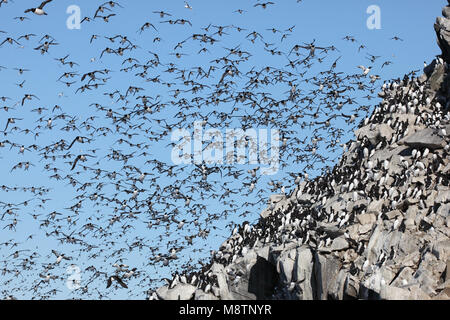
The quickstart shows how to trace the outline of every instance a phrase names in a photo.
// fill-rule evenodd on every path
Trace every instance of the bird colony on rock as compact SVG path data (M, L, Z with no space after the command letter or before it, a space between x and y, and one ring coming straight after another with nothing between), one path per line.
M83 4L83 13L92 12L81 19L81 30L68 39L51 22L62 3L50 0L32 6L18 1L0 0L3 29L9 19L17 25L0 31L0 53L9 59L2 59L0 69L3 90L0 97L0 298L80 298L99 299L112 297L213 298L252 297L245 286L253 259L258 262L255 273L268 281L249 281L257 297L317 298L332 292L329 285L343 286L348 297L360 285L377 293L384 285L410 291L418 280L423 294L432 297L439 295L447 248L437 240L448 236L448 181L447 95L434 97L427 90L439 87L446 74L446 64L436 61L427 83L411 76L383 85L383 101L357 130L357 140L345 145L359 120L370 112L382 78L377 72L388 69L393 62L371 54L364 44L348 34L336 46L319 43L291 24L281 27L270 25L257 30L246 20L246 14L271 15L271 10L284 2L257 2L229 12L238 23L221 25L197 20L195 4L181 3L182 14L154 8L155 4L146 2L146 21L130 20L121 14L145 4L89 1ZM279 129L280 172L273 176L262 176L260 166L219 163L174 164L167 155L178 144L170 139L172 129L192 130L195 122L209 129ZM233 235L208 260L216 242L219 246L231 231ZM341 68L349 53L352 62L350 71ZM253 147L244 136L235 146ZM338 282L328 279L339 265ZM339 163L332 169L344 145L347 149ZM270 196L270 206L258 216ZM218 145L214 142L204 145L205 150ZM392 261L408 267L400 270ZM161 284L165 277L167 284L154 292ZM122 34L110 31L119 26ZM322 169L327 173L313 179ZM398 43L399 37L386 40ZM302 8L298 0L291 4Z

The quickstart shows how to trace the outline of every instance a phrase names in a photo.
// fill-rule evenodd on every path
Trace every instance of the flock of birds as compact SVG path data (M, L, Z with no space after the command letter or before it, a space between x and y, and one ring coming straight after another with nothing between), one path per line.
M20 185L0 183L0 296L7 298L24 297L45 299L67 295L65 286L68 279L73 279L75 289L69 293L78 298L108 298L115 292L128 289L127 296L143 296L149 288L158 286L162 277L176 270L197 270L209 265L200 257L209 257L212 238L224 239L239 221L255 222L270 193L289 193L299 180L322 169L329 170L360 117L368 114L381 78L374 71L388 66L393 62L368 53L366 46L349 34L341 40L366 64L356 65L350 74L338 70L343 53L336 46L299 41L295 26L255 31L249 26L207 24L199 27L189 19L160 10L153 10L149 21L137 23L134 34L107 34L110 24L121 23L120 14L127 8L123 2L107 1L81 20L83 31L100 24L104 34L86 34L84 44L98 53L87 61L76 60L75 53L64 52L63 46L68 43L49 34L14 34L0 29L0 51L29 50L39 64L45 64L49 73L56 71L55 82L46 85L59 91L54 99L32 92L27 76L33 74L33 68L4 60L0 69L0 76L22 93L18 97L2 92L0 99L0 147L1 175ZM261 166L245 166L234 164L201 163L176 165L164 154L178 143L169 142L172 129L183 128L191 130L197 121L205 127L224 131L228 128L276 128L280 130L280 172L274 176L260 175ZM0 11L7 8L22 9L25 15L13 17L20 23L50 19L55 2L47 0L34 8L21 8L22 4L6 0L0 0ZM270 10L276 3L256 1L248 10ZM75 110L64 106L71 99L78 102L88 98L90 103ZM81 269L79 278L68 275L65 268L76 265ZM170 44L172 38L187 32L189 36ZM163 43L172 50L169 54L159 51ZM251 147L245 137L235 145ZM186 15L196 8L185 1ZM249 11L238 9L231 14L244 16ZM307 186L323 193L319 184ZM14 80L8 70L13 70L19 80ZM200 56L194 65L188 59ZM233 46L221 45L230 42L240 43ZM203 149L214 147L214 142ZM393 36L392 41L403 40Z

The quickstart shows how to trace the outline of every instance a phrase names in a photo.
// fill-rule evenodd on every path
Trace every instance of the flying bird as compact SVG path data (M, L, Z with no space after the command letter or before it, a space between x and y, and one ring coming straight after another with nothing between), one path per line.
M363 75L367 75L371 70L371 67L366 67L362 65L361 65L356 66L361 69L363 73Z
M110 276L107 281L107 285L106 288L109 288L112 284L115 281L124 288L128 288L128 287L118 275L112 275L114 276Z

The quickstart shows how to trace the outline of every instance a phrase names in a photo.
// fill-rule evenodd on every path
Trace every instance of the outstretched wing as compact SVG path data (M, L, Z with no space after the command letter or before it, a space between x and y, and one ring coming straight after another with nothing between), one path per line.
M43 1L39 7L39 9L43 9L45 5L52 1L53 0L47 0Z
M71 169L71 171L75 169L73 168L75 168L77 163L79 160L81 156L77 156L77 158L75 160Z
M111 286L112 282L112 280L110 276L107 281L107 285L106 288L109 288Z
M115 278L120 285L124 288L128 288L128 286L124 283L120 277L116 276Z

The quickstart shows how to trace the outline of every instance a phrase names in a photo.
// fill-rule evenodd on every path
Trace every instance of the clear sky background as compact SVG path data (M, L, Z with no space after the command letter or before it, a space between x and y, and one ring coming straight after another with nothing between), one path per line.
M254 30L262 34L266 41L288 51L295 44L309 43L315 39L318 46L334 45L341 51L333 54L334 59L342 55L337 70L351 74L360 72L356 65L374 66L374 70L381 78L377 85L415 70L422 70L424 61L429 62L439 53L433 23L447 1L385 0L376 1L354 0L304 0L299 3L294 0L277 1L266 9L255 7L256 1L237 1L193 0L189 2L193 9L186 9L183 1L140 1L136 0L118 1L124 8L112 8L115 14L108 23L98 20L82 24L80 30L69 30L66 26L68 5L79 5L82 17L93 16L101 1L54 1L45 7L48 17L24 13L25 9L39 5L39 1L16 1L0 6L0 42L9 37L16 39L22 35L32 33L37 35L30 40L20 39L20 45L4 43L0 48L0 74L1 87L0 95L11 98L4 102L0 100L0 130L4 130L8 117L22 118L15 125L35 131L40 116L45 120L58 114L50 112L54 105L60 105L65 113L76 117L77 124L94 115L100 118L92 122L98 125L111 126L110 121L103 121L104 113L98 113L90 103L101 103L119 111L120 106L102 94L118 90L123 94L130 85L144 88L143 95L160 96L160 101L169 101L172 88L166 89L132 76L121 72L123 59L132 56L143 62L152 58L148 51L157 52L162 63L172 62L186 69L200 65L207 69L211 60L226 53L225 49L237 46L252 53L251 65L260 67L269 64L274 67L284 67L288 62L285 56L273 58L261 45L253 46L244 36ZM266 204L262 203L251 209L252 213L244 218L236 215L219 221L216 229L211 228L211 236L205 240L200 239L174 264L168 267L147 265L153 253L147 248L111 255L113 251L141 236L142 241L166 253L170 245L166 242L185 235L172 228L170 238L158 238L166 229L148 231L143 222L119 237L120 230L111 230L111 238L117 237L116 248L110 239L95 239L87 236L86 241L98 245L97 255L93 256L74 245L61 244L60 236L45 236L52 228L39 227L39 222L32 219L32 214L42 214L41 218L53 211L61 212L64 219L73 214L66 209L78 202L74 198L81 193L69 186L67 180L57 181L48 177L53 174L43 169L44 162L35 150L19 154L18 148L0 147L0 185L11 187L41 186L52 189L48 194L38 198L31 193L0 191L0 202L17 204L30 199L30 205L17 205L17 227L11 231L7 226L12 221L8 215L0 223L0 243L18 242L18 246L0 245L0 267L10 270L20 270L20 276L9 272L0 279L0 296L10 294L20 298L39 298L52 289L58 290L56 298L84 297L77 291L70 291L64 283L69 276L65 269L73 263L84 270L91 264L106 274L114 274L112 263L122 261L142 272L142 277L129 280L129 290L112 288L105 290L104 275L95 279L90 288L92 298L102 297L92 287L96 288L107 298L143 298L145 290L189 259L195 260L209 255L230 233L225 226L231 222L255 221ZM34 144L44 147L62 139L71 142L80 132L61 131L64 121L55 120L55 129L45 131L36 139L30 134L15 132L0 135L0 141L8 141L27 146ZM112 69L108 83L99 89L76 94L75 90L81 85L78 77L70 88L56 80L65 72L74 71L81 75L87 72L105 68ZM200 44L189 41L180 49L174 50L175 45L195 33L203 34L209 25L232 25L247 29L241 33L228 29L224 37L214 36L221 41L207 48L211 52L199 55ZM112 216L111 209L89 203L84 206L74 220L81 219L75 227L60 222L62 232L78 231L90 216L105 224ZM140 48L121 57L106 54L100 58L103 48L120 46L103 38L123 34ZM91 148L109 149L119 137L111 135L105 138L99 137L90 145L74 145L73 154L82 153ZM149 151L157 161L170 162L170 137L166 137L161 142L153 145ZM370 30L365 23L369 17L366 11L371 4L381 8L381 29ZM34 49L44 34L50 34L58 45L52 46L44 56ZM42 280L38 274L50 273L60 277L34 292L30 289ZM53 249L72 257L71 261L63 261L49 270L45 267L57 258L50 253ZM69 175L72 158L55 160L54 166L61 169L61 176ZM279 36L266 29L274 28L284 30L295 25L294 32L282 43ZM20 267L19 261L33 251L39 254L27 271ZM12 167L20 161L29 161L35 165L28 171L20 170L10 172ZM193 26L170 25L161 21L180 18L188 19ZM215 199L208 199L203 202L219 214L221 204ZM74 61L79 64L72 69L54 60L68 55L67 61ZM40 97L21 106L20 101L26 92ZM141 33L137 31L148 20L159 30L148 29ZM249 200L238 193L234 198L238 206ZM287 171L275 177L262 177L261 183L266 185L271 178L282 179ZM167 11L173 16L162 19L152 11ZM81 276L83 286L93 274L83 270ZM382 56L372 65L366 58L368 54ZM38 106L50 109L39 115L30 111ZM17 260L9 255L19 249L26 249ZM101 162L104 170L116 170L113 164ZM145 163L141 159L133 164L146 171ZM155 186L146 183L143 187L150 193L154 192ZM170 118L175 114L172 110L157 116ZM158 76L158 70L149 69L149 77ZM356 43L343 40L346 35L356 38ZM187 54L180 59L173 56L174 51ZM173 80L173 75L161 74L161 79ZM163 185L171 184L171 179L157 180ZM26 15L30 20L21 21L13 18ZM302 171L304 167L293 165L290 170ZM22 75L13 68L30 69ZM123 153L132 152L126 146L120 146ZM390 65L380 68L384 61L392 61ZM312 175L320 174L320 168L314 168ZM76 178L81 180L91 178L81 174ZM92 34L100 36L90 44ZM136 141L145 141L146 137L138 136ZM274 87L274 95L283 93ZM246 10L243 14L235 13L238 9ZM403 41L391 40L395 36L400 37ZM154 37L161 37L161 42L155 42ZM346 122L341 122L342 129L346 129ZM16 85L25 80L23 88ZM365 103L375 105L376 99ZM0 210L0 215L7 211L6 207ZM32 240L27 240L30 234L35 234ZM357 50L362 43L366 48ZM39 198L50 199L44 203ZM87 162L92 165L98 159ZM266 190L266 198L271 192ZM179 202L181 210L184 202Z

